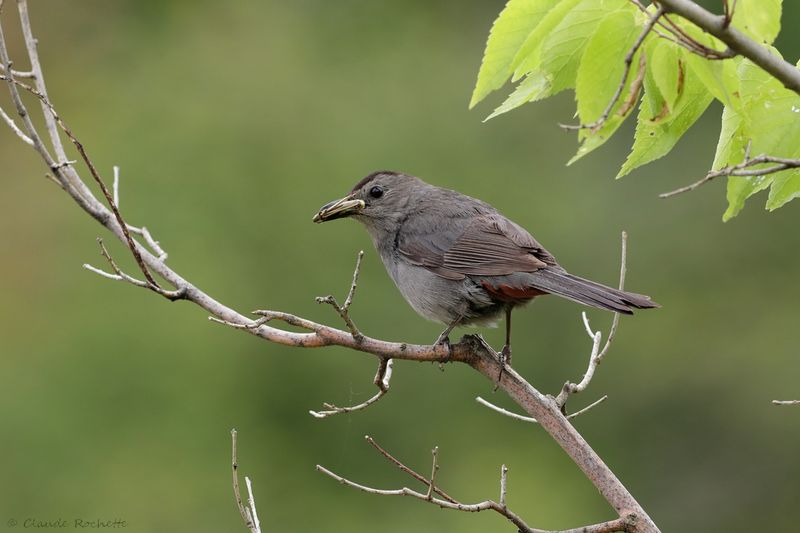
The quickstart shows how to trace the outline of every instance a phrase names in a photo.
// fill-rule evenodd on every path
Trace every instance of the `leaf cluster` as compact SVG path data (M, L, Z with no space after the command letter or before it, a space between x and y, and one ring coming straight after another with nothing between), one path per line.
M471 100L470 109L510 80L517 86L499 107L489 115L488 120L530 102L539 101L567 89L574 89L580 124L597 126L578 129L579 148L569 165L606 143L639 103L633 146L616 177L623 177L638 167L667 155L716 98L724 106L721 130L712 171L744 163L751 157L763 154L783 158L800 158L800 97L744 57L712 60L680 45L658 26L649 32L631 60L631 68L626 70L624 61L656 10L653 5L644 8L629 0L510 0L492 26ZM790 169L759 176L728 176L728 207L722 219L728 220L741 210L746 199L760 191L769 189L766 207L773 211L800 195L800 169ZM737 0L731 24L755 40L770 46L780 31L782 0ZM724 44L682 18L672 16L663 21L711 50L725 51ZM602 117L621 85L622 91L604 121ZM754 171L769 165L765 164L747 167Z

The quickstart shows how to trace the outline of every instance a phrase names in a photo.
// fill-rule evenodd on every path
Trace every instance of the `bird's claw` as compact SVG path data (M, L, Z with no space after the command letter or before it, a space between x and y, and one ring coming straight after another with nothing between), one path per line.
M506 344L500 352L498 352L498 357L500 365L500 369L498 373L497 383L494 390L496 391L499 386L500 381L502 380L503 374L506 368L511 366L511 349L510 345Z
M510 345L506 344L502 349L499 355L500 355L501 364L511 366L512 354Z
M439 362L439 369L444 372L444 363L448 363L450 361L451 353L451 344L449 339L449 335L442 333L437 339L434 344L434 346L444 346L447 351L445 358Z

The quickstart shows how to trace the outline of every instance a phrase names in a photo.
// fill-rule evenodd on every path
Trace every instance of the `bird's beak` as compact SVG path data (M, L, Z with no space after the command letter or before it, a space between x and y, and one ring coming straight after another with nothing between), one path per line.
M345 217L359 213L365 206L365 202L359 199L355 199L350 195L343 198L326 204L320 208L313 218L313 222L318 223Z

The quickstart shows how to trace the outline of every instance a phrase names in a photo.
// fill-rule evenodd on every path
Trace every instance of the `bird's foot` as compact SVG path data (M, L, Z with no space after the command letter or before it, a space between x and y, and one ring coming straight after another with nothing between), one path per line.
M500 365L500 369L498 373L497 384L494 391L496 391L503 376L503 374L506 368L511 366L511 348L509 344L506 344L498 355Z
M451 346L448 333L444 331L437 339L434 344L434 346L444 346L447 351L445 358L439 362L439 369L444 372L444 364L450 362L451 350Z
M505 344L500 353L501 363L506 365L511 366L512 356L511 347L509 344Z

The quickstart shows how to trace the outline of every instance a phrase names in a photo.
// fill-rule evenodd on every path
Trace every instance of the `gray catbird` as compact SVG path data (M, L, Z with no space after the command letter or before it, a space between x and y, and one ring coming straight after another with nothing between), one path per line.
M506 341L502 354L510 361L511 311L516 307L544 294L554 294L589 306L632 315L632 308L644 309L660 307L647 296L618 290L570 274L524 229L502 215L489 204L454 191L433 186L413 176L391 171L379 171L360 180L346 197L324 205L312 219L316 223L349 216L364 224L387 270L407 302L422 316L448 325L436 342L447 342L450 331L457 325L494 323L504 311L506 316Z

